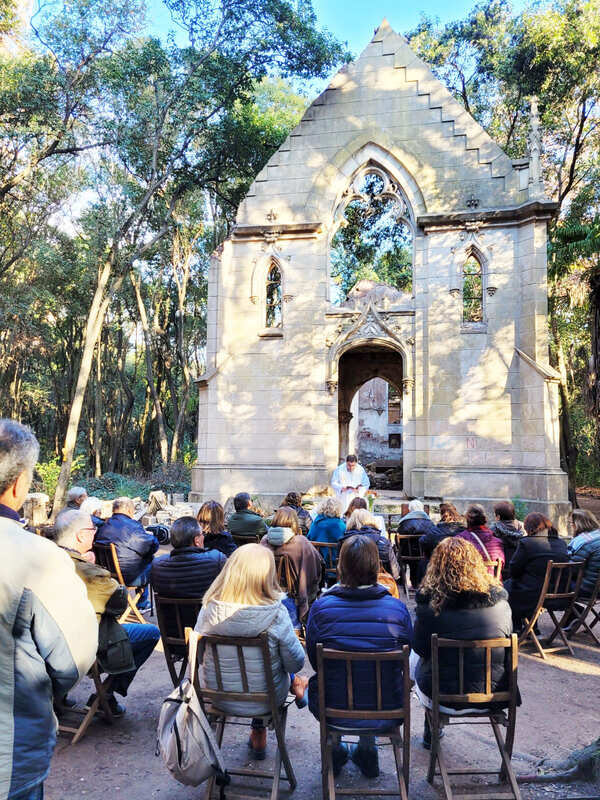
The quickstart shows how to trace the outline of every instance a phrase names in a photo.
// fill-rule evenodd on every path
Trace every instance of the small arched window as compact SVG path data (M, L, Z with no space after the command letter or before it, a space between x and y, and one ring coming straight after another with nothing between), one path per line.
M266 288L266 328L278 328L282 327L282 283L281 272L279 268L276 264L272 264L267 275Z
M473 255L469 255L463 266L462 277L463 323L478 323L483 322L483 272L481 262Z

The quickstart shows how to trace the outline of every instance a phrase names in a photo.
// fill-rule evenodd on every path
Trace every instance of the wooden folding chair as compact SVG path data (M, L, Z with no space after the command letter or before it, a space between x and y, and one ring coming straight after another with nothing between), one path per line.
M491 561L484 560L484 564L492 576L500 581L502 578L502 571L503 563L500 559L490 560Z
M87 673L95 685L95 700L87 707L68 707L60 706L60 716L58 729L60 733L73 734L71 745L76 744L85 734L96 713L102 711L105 722L112 724L114 717L108 703L108 699L114 676L108 675L102 679L97 660ZM71 715L77 715L83 717L78 726L71 724L64 719Z
M325 566L325 579L329 587L331 585L337 581L337 547L336 543L326 543L314 541L310 542L320 553Z
M396 790L353 788L336 789L333 771L333 747L341 741L341 737L363 734L389 739L394 753L400 798L408 800L410 760L410 704L409 647L385 652L350 652L328 649L318 643L317 648L317 668L323 800L335 800L336 795L389 796L399 794ZM329 663L343 661L346 677L346 709L339 709L328 706L326 691L326 671ZM355 704L360 686L353 675L353 665L358 663L372 665L375 677L376 697L372 708L364 709L364 697L358 710ZM385 685L382 673L382 663L391 666L394 662L401 665L403 673L403 705L399 708L384 708L384 699L390 692L390 687ZM344 726L340 724L340 720L390 720L390 728L384 731L376 727L372 728ZM402 734L401 723L404 729Z
M155 595L156 612L165 658L171 679L175 687L179 685L186 672L188 661L188 650L185 632L186 628L194 628L202 605L202 598L177 598ZM181 663L178 671L176 664Z
M422 549L419 543L420 534L395 534L395 549L398 562L401 569L401 579L406 598L409 596L408 577L409 568L411 563L418 563L423 557Z
M545 659L547 653L560 651L566 649L570 654L574 655L572 648L567 639L563 630L563 626L572 615L575 604L582 580L585 563L580 561L560 563L548 560L544 580L536 607L530 617L524 617L525 625L519 637L519 646L523 646L529 639L533 642L541 658ZM549 637L542 646L534 628L540 617L546 610L554 623L554 629ZM564 646L550 647L557 635L561 638ZM562 615L559 621L555 613L557 605L561 606Z
M124 586L126 585L121 570L115 544L103 544L95 542L93 546L97 564L110 572L112 577L120 584ZM138 608L138 604L144 592L145 586L126 586L127 590L128 602L128 607L118 620L119 623L127 622L138 622L142 624L149 624L143 616Z
M238 704L258 704L268 710L265 715L235 713L235 717L250 718L263 715L273 726L277 741L273 772L258 769L240 768L228 768L228 775L272 779L272 786L270 796L271 800L278 800L281 779L288 781L291 792L296 788L297 783L285 741L285 733L287 718L287 706L278 707L272 670L270 649L266 632L254 638L214 636L201 636L188 629L188 635L198 637L198 659L201 664L209 650L213 659L217 688L200 687L196 666L191 662L192 673L196 679L196 689L211 723L216 723L216 741L221 748L226 725L233 715L221 710L221 704L234 702ZM246 651L250 648L256 649L261 653L264 672L264 688L260 691L251 690L246 661ZM237 659L240 671L235 684L229 687L225 685L220 659L219 648L224 647L237 649ZM205 798L210 800L216 782L214 777L207 782ZM284 775L280 775L283 764Z
M569 625L569 619L565 622L570 626L563 631L569 640L583 628L582 633L587 632L600 647L600 639L596 633L592 629L600 620L600 573L599 573L595 584L589 597L577 597L572 608L573 623ZM590 614L592 615L592 621L588 624L587 619Z
M511 761L515 732L518 691L517 682L518 642L516 633L510 637L485 640L464 640L440 639L434 633L431 640L432 686L431 709L426 708L425 712L431 731L430 761L427 779L429 783L433 783L437 764L447 800L520 800L521 795ZM448 769L441 749L439 731L442 714L447 718L450 727L460 724L491 724L501 758L501 770L456 768ZM505 790L459 794L453 793L450 781L451 775L497 775L501 783L509 785ZM440 693L439 680L440 651L449 649L458 651L458 678L459 692L455 694ZM465 651L482 650L485 692L475 693L466 691L464 675ZM508 688L503 691L492 691L491 685L492 669L492 649L503 648L505 652L505 663L508 673ZM470 712L455 716L440 711L440 705L461 704ZM497 711L490 708L489 704L502 704L506 710ZM506 739L502 736L500 725L507 726ZM488 784L488 788L494 788L492 784Z

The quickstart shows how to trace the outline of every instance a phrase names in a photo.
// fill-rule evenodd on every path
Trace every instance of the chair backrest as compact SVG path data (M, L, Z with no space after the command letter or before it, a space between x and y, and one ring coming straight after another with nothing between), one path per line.
M260 543L262 537L258 534L243 535L241 534L231 534L232 537L237 547L243 546L243 545L251 543Z
M515 633L508 638L500 638L477 640L461 640L438 638L438 634L433 634L431 641L432 683L432 702L434 707L440 704L479 704L500 703L512 710L516 709L517 693L518 638ZM454 694L441 693L439 683L440 652L448 649L457 650L458 692ZM476 693L465 691L465 651L470 652L474 650L482 650L482 684L485 691ZM492 651L500 648L505 650L504 664L508 674L507 689L500 691L492 689ZM467 659L471 670L473 667L472 659Z
M502 569L503 563L500 559L490 560L491 561L484 560L484 563L490 574L492 574L495 579L500 579L502 575Z
M125 585L116 549L114 543L104 544L94 542L93 546L93 550L96 557L96 563L100 566L109 571L114 578L122 585Z
M585 565L584 561L562 562L547 561L546 571L538 603L542 607L549 601L559 601L566 606L577 597L583 577Z
M419 541L421 534L395 534L395 541L397 557L403 561L419 561L423 556Z
M337 544L329 542L323 542L311 541L311 544L320 552L325 564L326 573L336 573L337 557Z
M202 605L202 598L177 598L161 596L154 594L158 624L165 649L172 649L174 654L180 655L186 651L186 639L185 628L194 628Z
M349 652L325 648L323 644L317 644L317 670L319 705L319 718L322 725L326 725L328 717L338 720L381 720L385 719L400 720L408 720L410 716L410 682L409 657L410 649L407 644L401 649L389 651L367 652ZM327 705L326 688L326 678L327 662L344 662L346 678L346 709L331 708ZM356 685L353 678L352 667L357 662L363 664L367 662L373 665L375 672L375 701L372 709L365 709L364 697L360 697L359 708L355 707L362 684ZM391 709L384 707L384 699L390 696L390 687L383 684L382 665L395 663L401 665L403 673L403 706Z
M262 704L266 707L270 706L272 714L277 715L277 701L268 640L268 633L264 632L257 637L231 637L211 635L203 635L199 637L198 659L201 664L209 650L213 661L217 688L197 687L204 703L208 701L217 708L224 702ZM223 678L223 670L220 659L219 646L236 647L242 691L231 691L225 686ZM250 648L256 648L261 652L266 686L266 692L250 692L246 657L246 651Z
M277 579L281 588L285 590L290 598L295 599L299 598L299 579L294 562L287 553L274 553L277 573Z

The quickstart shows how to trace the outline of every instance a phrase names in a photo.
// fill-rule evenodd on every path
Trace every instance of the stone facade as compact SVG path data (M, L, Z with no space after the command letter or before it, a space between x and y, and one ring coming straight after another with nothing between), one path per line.
M377 376L403 388L403 484L408 495L466 501L521 497L531 507L561 518L567 511L567 480L559 465L557 378L548 363L546 226L556 206L541 194L536 163L511 161L447 91L401 37L384 21L358 60L341 70L257 177L239 211L234 232L213 259L209 276L207 371L199 383L198 466L193 469L193 500L224 499L238 491L277 496L327 481L347 448L351 399L362 383ZM413 231L413 292L390 296L374 292L353 304L331 304L328 257L344 200L357 174L377 169L404 196ZM481 320L463 321L463 264L472 255L481 267ZM266 305L275 303L282 322L267 326Z

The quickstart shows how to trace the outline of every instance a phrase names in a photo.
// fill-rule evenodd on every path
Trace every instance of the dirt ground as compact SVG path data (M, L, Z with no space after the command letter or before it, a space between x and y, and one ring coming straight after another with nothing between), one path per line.
M204 787L195 788L184 787L172 779L155 753L155 733L161 702L172 689L162 651L157 649L138 674L125 701L128 713L109 727L100 718L92 723L84 739L72 747L66 737L60 736L46 787L46 800L105 800L109 798L181 800L196 800L204 795ZM516 774L532 774L542 758L559 759L574 749L585 746L600 735L600 648L591 646L585 637L577 637L574 657L564 654L551 655L545 663L539 657L522 653L519 658L519 684L523 701L518 713L514 763ZM319 734L317 722L307 709L299 710L292 705L289 716L287 742L299 785L292 796L284 786L281 796L302 800L316 800L321 797ZM497 768L500 762L490 727L460 725L448 732L442 742L449 764ZM428 754L421 745L423 713L414 694L412 700L410 797L415 800L443 797L437 778L434 789L426 781ZM571 783L543 785L522 784L523 800L579 798L600 798L600 784ZM226 730L224 751L227 763L241 765L249 764L246 746L248 728L234 726ZM379 788L394 788L393 760L390 747L380 750L381 776L374 783ZM337 785L356 788L356 796L360 797L367 783L353 763L344 767ZM238 780L226 796L268 796L263 783L258 795ZM72 693L75 699L84 703L91 689L87 679ZM268 766L274 749L274 735L270 732ZM312 673L307 662L306 674Z

